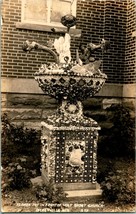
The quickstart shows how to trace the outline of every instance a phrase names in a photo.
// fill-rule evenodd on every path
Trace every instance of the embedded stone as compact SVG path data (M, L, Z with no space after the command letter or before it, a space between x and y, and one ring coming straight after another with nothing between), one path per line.
M1 105L2 109L3 107L7 107L7 94L1 94Z
M48 110L44 110L43 109L41 118L44 120L46 117L47 119L47 116L51 115L57 110L50 109L46 109Z
M39 95L35 94L37 95L25 94L9 94L6 96L6 100L5 100L7 108L8 107L17 107L15 108L19 107L26 108L26 107L31 108L35 107L40 108L52 108L56 107L57 101L54 99L44 95Z
M2 109L3 114L4 113L7 113L8 117L13 120L25 120L36 119L40 119L41 117L41 111L43 110L39 109L24 109L18 108L14 109L10 108L4 108L6 109Z
M28 128L37 129L35 130L40 130L41 128L41 120L37 121L31 121L33 122L28 121L24 121L24 127Z
M92 110L101 109L102 107L102 100L104 99L100 98L90 98L84 101L83 102L84 110Z
M108 115L106 111L98 110L96 111L91 112L93 111L85 111L84 114L85 116L90 117L99 122L102 121L106 121L108 119Z
M107 109L107 108L111 107L112 104L121 104L122 102L121 98L116 99L118 98L114 99L103 99L102 103L103 109Z

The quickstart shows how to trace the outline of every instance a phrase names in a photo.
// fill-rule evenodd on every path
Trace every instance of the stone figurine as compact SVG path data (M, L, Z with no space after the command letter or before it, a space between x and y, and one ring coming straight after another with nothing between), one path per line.
M80 62L78 63L82 65L83 64L87 64L91 62L94 62L95 60L94 56L93 58L93 53L97 50L101 49L103 51L107 50L109 47L109 42L104 39L102 39L99 45L98 43L97 45L92 43L88 43L85 47L83 44L80 45L79 50L81 52L80 56L77 49L77 61Z

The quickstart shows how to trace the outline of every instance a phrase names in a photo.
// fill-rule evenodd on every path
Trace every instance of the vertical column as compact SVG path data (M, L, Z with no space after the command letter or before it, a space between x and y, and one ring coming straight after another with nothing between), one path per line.
M92 183L96 183L97 168L97 147L98 135L98 131L94 129L93 136L93 170L92 179Z
M62 183L64 180L64 170L65 154L65 131L56 131L56 148L55 163L56 163L55 166L55 182L58 183Z
M41 145L42 143L41 148L41 172L45 180L48 180L48 175L47 177L48 173L47 160L48 152L48 148L47 139L44 139L47 137L43 136L41 138Z
M85 163L84 168L85 166L84 175L84 182L92 182L92 174L93 162L92 164L93 160L92 161L93 157L92 159L93 151L93 133L89 131L86 131L86 150L85 159Z
M55 176L55 165L56 149L56 136L54 131L50 131L45 125L42 130L42 134L41 141L42 145L41 152L41 166L42 176L45 182L48 181L53 178L54 180Z
M53 179L54 181L55 177L55 168L56 162L55 164L56 150L56 135L55 131L50 131L48 141L48 160L47 158L48 162L48 173L49 179Z

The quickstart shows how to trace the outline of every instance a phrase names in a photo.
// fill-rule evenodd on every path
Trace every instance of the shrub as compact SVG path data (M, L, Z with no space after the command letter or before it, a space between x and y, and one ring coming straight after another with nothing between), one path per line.
M97 176L97 182L100 183L105 180L105 177L109 174L107 173L112 172L116 171L115 166L115 159L109 159L98 156L97 161L98 159L98 163Z
M135 121L131 117L129 109L126 106L122 105L113 105L108 109L107 110L107 114L108 112L110 116L111 115L109 119L113 124L113 125L108 131L105 137L104 136L98 146L98 154L103 155L110 157L125 157L125 156L129 157L134 158L135 152ZM111 113L112 111L112 115Z
M8 191L16 189L20 190L21 189L25 187L29 187L30 183L29 178L31 176L39 175L40 173L40 168L41 156L40 152L41 148L40 137L40 133L33 129L28 129L21 126L13 125L7 116L7 114L3 114L2 119L2 123L1 144L2 151L1 156L1 160L3 169L2 170L2 190L4 191Z
M17 190L21 190L21 189L29 187L31 183L28 175L28 171L24 168L21 167L19 163L10 163L7 167L2 169L2 190L3 192L17 189Z
M63 189L62 187L56 187L56 186L52 180L50 180L47 185L43 184L44 185L40 186L35 187L35 190L36 196L39 200L55 203L60 203L64 201L65 198L66 200L66 194Z
M12 124L8 117L7 118L7 114L3 114L2 117L2 125L1 142L2 154L1 152L2 161L2 165L3 167L8 166L9 163L12 162L16 162L17 157L19 157L22 155L29 156L27 157L32 157L31 164L29 162L29 166L33 167L33 162L37 159L39 163L39 169L40 167L40 149L41 151L40 144L41 146L40 139L40 132L33 129L29 129L22 127L24 126L19 126Z
M128 172L121 170L117 170L117 171L113 173L114 172L109 172L109 174L107 174L107 176L104 181L100 183L102 191L102 195L105 200L109 202L116 202L120 204L123 203L134 203L135 201L135 183L134 176L130 175Z
M3 139L4 143L11 144L13 143L17 145L18 144L22 144L27 146L31 146L32 142L34 144L38 142L40 140L39 135L40 137L40 132L37 131L33 129L24 128L23 126L19 126L12 124L7 115L7 114L4 113L2 116L2 141Z

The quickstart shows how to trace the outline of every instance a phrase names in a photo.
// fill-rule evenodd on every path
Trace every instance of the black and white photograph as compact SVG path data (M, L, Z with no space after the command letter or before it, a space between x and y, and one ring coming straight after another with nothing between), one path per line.
M135 200L135 149L135 119L136 73L136 0L1 0L1 42L0 46L1 56L1 213L117 213L136 213Z

